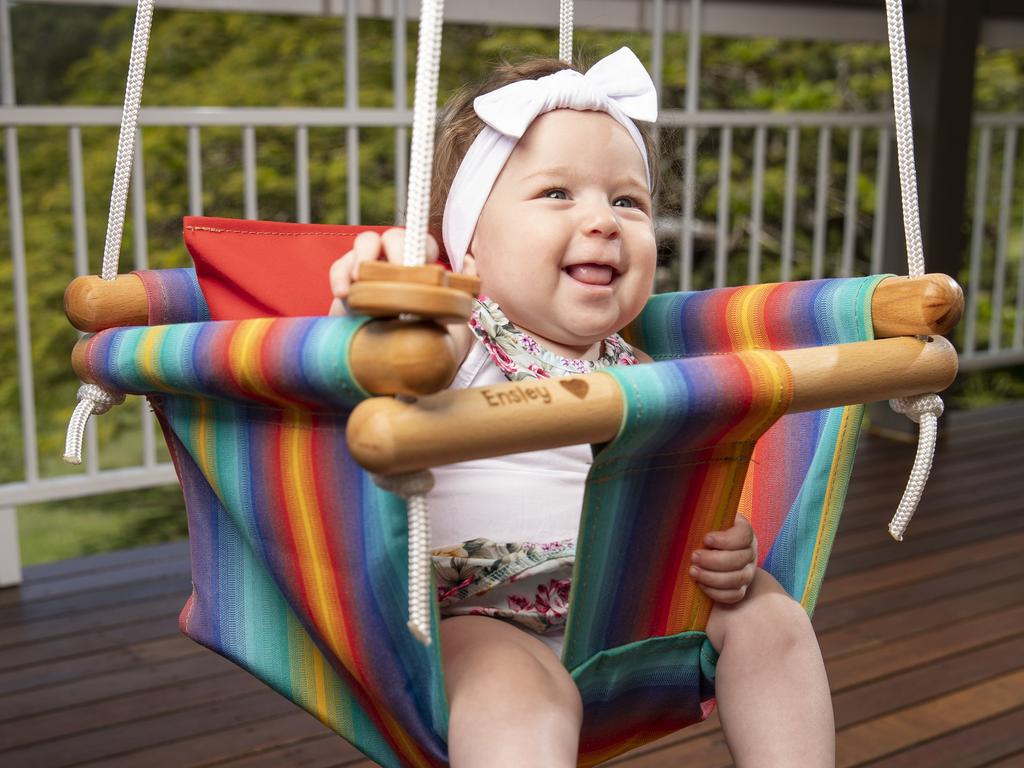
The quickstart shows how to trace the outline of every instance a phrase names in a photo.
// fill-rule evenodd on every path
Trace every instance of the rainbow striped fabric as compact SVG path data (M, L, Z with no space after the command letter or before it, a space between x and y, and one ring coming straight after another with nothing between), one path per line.
M753 524L760 546L761 565L811 614L814 609L847 490L863 414L863 405L784 416L758 441L751 472L747 474L739 509ZM872 340L871 299L876 287L887 275L862 278L806 281L653 296L642 314L628 330L628 336L656 360L763 349L782 350Z
M365 395L346 365L348 344L361 322L338 318L295 318L114 329L89 338L86 355L94 380L106 386L151 396L184 488L189 515L194 590L180 617L188 635L240 664L317 716L378 763L387 766L446 766L447 711L434 611L434 645L420 646L405 628L407 597L407 532L404 502L376 487L349 455L343 433L348 413ZM710 606L685 576L689 553L707 529L729 525L737 510L752 517L761 545L764 566L811 611L820 584L846 487L861 414L857 408L779 418L792 394L787 369L770 349L870 338L869 301L876 279L814 282L655 297L629 333L659 361L652 365L611 369L628 405L619 437L599 451L587 483L564 660L586 702L579 764L590 766L705 717L713 704L715 655L702 632Z
M207 321L211 319L207 303L200 289L195 269L178 268L158 270L138 270L131 273L140 278L146 292L149 310L148 325L153 326L158 325Z
M709 530L730 527L737 511L750 518L759 540L761 563L810 613L821 584L849 480L863 409L859 406L783 416L792 392L788 371L773 350L871 339L870 298L880 278L778 284L654 296L625 336L661 363L612 369L627 401L627 417L619 437L595 456L584 504L563 662L579 685L585 705L580 764L591 766L705 718L713 708L715 653L704 632L711 605L686 574L691 555Z

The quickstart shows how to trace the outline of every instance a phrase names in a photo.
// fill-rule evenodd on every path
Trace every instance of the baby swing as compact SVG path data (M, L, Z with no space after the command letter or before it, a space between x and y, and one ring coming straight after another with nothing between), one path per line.
M84 421L130 393L147 395L162 425L188 508L194 588L179 619L184 633L236 662L315 715L372 759L386 766L446 766L447 707L438 641L439 612L432 595L425 502L431 465L580 442L596 446L581 519L563 662L579 686L585 709L578 764L594 765L706 717L713 707L715 657L703 631L711 605L686 574L689 556L707 531L729 526L737 512L751 519L762 550L760 564L812 613L850 478L863 407L847 405L941 390L956 376L956 352L941 336L958 321L963 295L947 276L921 277L920 234L907 238L915 280L878 276L655 295L625 335L657 360L653 364L479 390L442 391L457 366L443 328L428 318L467 317L474 283L423 264L442 2L424 2L420 24L405 266L367 265L349 300L362 316L318 317L326 308L291 307L280 289L255 296L231 283L268 265L318 261L324 286L327 266L359 228L188 218L184 231L197 268L115 275L153 0L139 1L102 278L78 278L65 295L69 319L88 334L75 347L72 366L85 383L69 431L67 459L79 458ZM908 227L917 228L901 6L888 0L904 207ZM900 539L926 478L940 401L933 395L903 403L922 423L922 445L912 482L890 529ZM571 53L571 4L563 0L562 59Z

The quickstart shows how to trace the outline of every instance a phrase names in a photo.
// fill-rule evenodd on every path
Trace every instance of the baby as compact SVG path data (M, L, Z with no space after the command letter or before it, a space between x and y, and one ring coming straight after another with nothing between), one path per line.
M441 235L452 270L479 276L482 291L469 324L450 327L463 363L450 387L458 388L592 371L607 366L650 362L649 356L625 343L616 333L639 314L651 292L656 262L652 201L654 177L648 140L633 120L654 121L658 102L648 74L632 52L623 48L582 74L553 59L499 68L480 89L456 94L443 113L436 147L431 229ZM435 573L442 603L441 645L450 710L449 753L452 766L575 766L583 710L578 690L559 660L585 480L591 457L587 445L467 462L434 470L437 484L431 495ZM757 562L756 543L749 523L739 516L731 529L709 534L693 560L691 575L714 603L706 633L719 656L715 687L724 731L738 766L833 766L834 726L828 685L818 645L806 613ZM381 258L400 263L404 233L396 228L381 235L365 232L331 270L332 314L340 314L361 262ZM437 260L440 250L432 238L427 258Z

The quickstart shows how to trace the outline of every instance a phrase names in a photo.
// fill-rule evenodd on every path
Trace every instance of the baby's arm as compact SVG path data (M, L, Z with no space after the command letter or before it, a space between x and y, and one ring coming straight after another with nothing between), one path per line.
M742 515L737 515L733 526L727 530L712 532L706 535L704 541L705 549L697 550L693 553L690 573L706 595L716 602L728 604L736 603L742 600L754 578L757 566L757 541L750 523Z

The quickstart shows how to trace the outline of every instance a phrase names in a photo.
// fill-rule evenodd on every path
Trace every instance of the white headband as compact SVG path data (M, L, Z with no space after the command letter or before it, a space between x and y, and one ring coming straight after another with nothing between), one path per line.
M629 48L624 47L598 62L584 74L567 69L540 78L517 81L476 98L473 104L475 112L486 124L474 140L461 163L451 186L443 215L442 232L445 249L454 272L460 272L481 212L496 180L518 142L530 125L540 115L559 108L605 112L626 128L642 154L649 189L651 184L647 154L642 137L633 120L653 122L657 119L657 97L653 82L640 61Z

